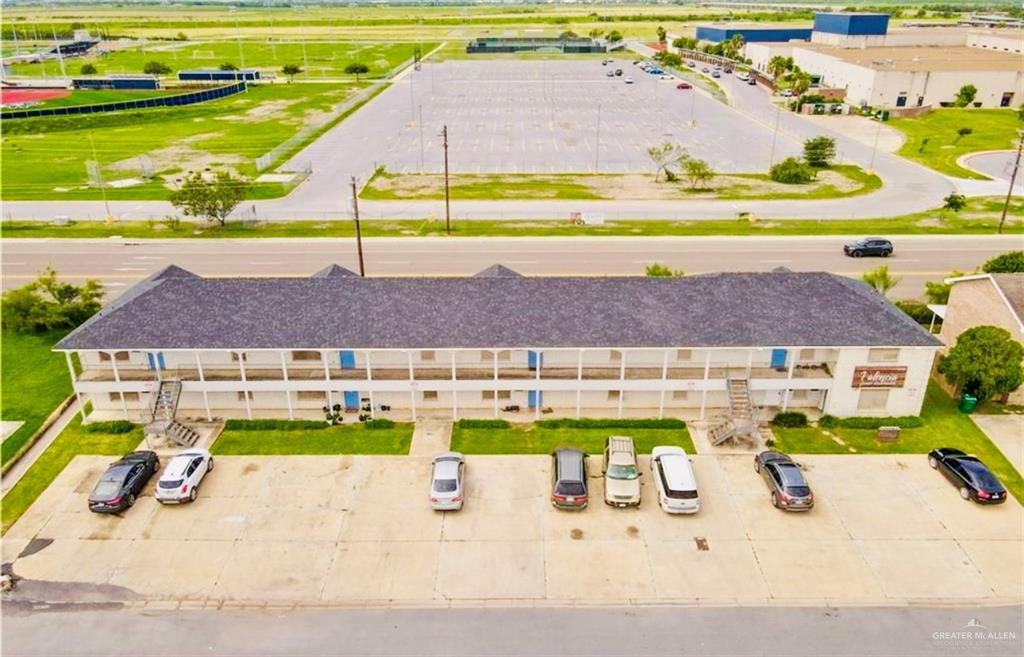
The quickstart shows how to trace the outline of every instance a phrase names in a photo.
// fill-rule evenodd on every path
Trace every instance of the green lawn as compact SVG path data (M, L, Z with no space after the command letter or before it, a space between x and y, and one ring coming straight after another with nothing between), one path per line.
M391 428L381 429L368 429L362 424L346 425L307 430L224 430L212 446L212 453L220 455L299 455L370 454L388 454L401 455L408 454L414 425L400 423Z
M245 68L256 68L267 73L274 73L281 77L280 70L285 64L295 64L306 69L296 79L308 79L348 77L343 71L348 64L356 62L367 65L370 69L367 78L379 78L396 66L413 57L417 43L384 43L311 41L304 44L297 39L271 44L262 40L243 40L241 44ZM99 75L120 74L141 74L146 62L159 61L172 69L172 76L180 70L215 69L227 61L241 68L242 62L238 44L233 40L216 42L160 44L165 50L153 50L152 45L144 51L141 47L121 50L102 56L89 56L66 61L66 69L70 75L77 75L82 65L88 63L95 64ZM42 76L45 68L50 76L59 73L57 61L41 63L11 65L13 75ZM423 43L423 54L429 52L437 44Z
M73 91L67 96L44 101L34 104L31 109L43 108L101 104L115 102L130 101L188 93L188 89L134 90L87 89ZM10 108L15 111L21 108Z
M580 448L589 454L599 454L603 451L605 439L612 435L632 436L637 453L649 453L655 445L673 445L682 447L690 454L696 452L686 427L669 429L635 428L546 428L528 424L513 423L507 428L468 428L457 424L453 429L450 449L468 454L547 454L559 447L567 446Z
M255 160L343 101L359 87L346 84L252 85L247 93L202 104L176 108L141 110L83 116L4 121L0 168L1 192L3 200L93 200L103 197L100 189L89 186L85 161L99 159L106 182L138 176L142 166L138 157L148 155L158 180L133 187L107 189L107 198L129 200L166 198L170 192L159 175L173 176L189 169L232 168L244 176L256 175ZM255 189L254 199L282 192L280 184L270 189ZM96 150L95 157L88 137L91 133Z
M142 428L138 427L126 434L107 434L86 432L82 430L80 419L76 418L57 438L24 475L21 480L2 498L2 526L4 533L10 527L54 480L76 455L98 455L119 456L134 450L144 439Z
M834 428L827 431L843 440L844 445L839 444L818 427L796 429L774 428L777 439L775 448L786 453L809 454L852 453L850 447L859 454L925 454L937 447L952 447L977 456L994 472L1013 495L1024 505L1024 479L998 449L968 416L959 412L956 403L936 383L930 382L920 418L926 423L922 427L902 430L899 440L891 443L881 443L876 440L874 430Z
M1024 126L1017 118L1017 112L1012 109L937 109L920 117L893 119L889 121L890 125L906 134L907 139L899 154L943 173L963 178L982 179L986 177L958 166L955 161L963 155L974 152L992 150L1008 150L1014 147L1016 130ZM958 137L957 130L965 127L973 130L972 134L962 137ZM921 148L925 139L929 141Z
M2 374L0 381L0 417L7 421L23 421L24 425L2 442L2 463L6 464L37 430L43 422L72 391L70 377L63 354L51 352L51 347L63 336L63 332L53 332L40 334L22 334L4 330L0 334L0 367Z
M777 220L753 222L744 219L675 221L663 220L607 220L603 225L577 226L565 220L474 220L453 222L452 236L459 237L506 236L511 237L584 236L742 236L839 235L862 236L868 234L905 235L957 234L980 235L995 234L1002 202L999 198L968 199L968 207L959 215L936 210L896 217L856 220ZM66 226L54 226L46 222L28 221L4 221L0 226L4 238L102 238L118 236L135 239L158 238L242 238L273 237L277 238L354 237L354 224L350 221L296 220L255 224L231 222L224 228L183 222L176 230L158 222L120 222L74 221ZM444 234L444 222L420 220L363 220L362 228L363 237L412 237ZM1006 234L1024 234L1024 200L1012 202L1005 230Z

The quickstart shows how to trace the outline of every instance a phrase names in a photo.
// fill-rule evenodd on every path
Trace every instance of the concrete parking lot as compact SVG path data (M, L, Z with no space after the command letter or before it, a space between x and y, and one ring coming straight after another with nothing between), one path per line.
M592 507L581 513L557 511L548 506L548 456L470 457L466 508L458 514L429 511L425 498L429 457L220 457L194 506L162 507L148 494L122 517L100 516L86 511L86 496L108 459L78 456L3 539L3 558L25 579L91 586L135 601L194 601L246 603L357 605L681 603L728 604L900 604L910 601L1021 601L1022 593L1021 551L1024 514L1015 500L994 508L965 503L920 456L819 456L802 458L819 504L810 514L788 514L773 509L749 456L694 456L704 506L696 517L671 517L658 508L647 473L640 510L615 510L602 505L598 459L590 459Z
M642 71L627 54L604 67L599 60L483 61L452 61L426 64L395 83L395 87L375 100L374 129L365 130L352 120L324 135L308 152L301 153L290 163L294 168L342 153L374 154L374 161L394 172L440 172L443 168L440 132L445 124L449 131L449 163L452 172L558 173L565 172L653 172L647 148L670 140L686 147L693 156L707 160L717 172L752 172L767 169L772 147L772 131L698 90L676 90L677 80L661 80ZM781 133L775 145L775 161L799 152L799 144ZM606 77L608 69L623 68L623 77ZM625 76L632 76L634 84L625 84Z

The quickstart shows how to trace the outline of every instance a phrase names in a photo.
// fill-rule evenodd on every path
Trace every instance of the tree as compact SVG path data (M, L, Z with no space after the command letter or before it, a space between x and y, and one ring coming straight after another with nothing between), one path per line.
M816 175L816 171L809 165L805 162L795 157L789 157L779 162L772 166L769 172L769 176L773 181L785 184L804 184L813 180Z
M722 44L723 54L731 59L736 59L743 48L745 44L745 40L743 36L739 34L735 34L728 39Z
M683 172L690 184L691 189L695 189L699 186L704 186L714 178L715 174L706 161L699 159L691 158L687 158L682 162L683 168Z
M684 270L674 270L666 265L659 263L653 263L646 266L646 276L651 277L681 277L685 275Z
M675 48L680 49L695 50L697 46L697 41L695 38L682 36L673 40L672 45Z
M884 296L894 287L900 282L901 278L897 277L891 275L887 266L881 266L874 270L867 272L862 275L862 281Z
M682 66L682 58L678 54L665 51L657 53L654 57L655 59L665 66L670 67L675 67L677 68Z
M235 71L239 70L237 66L230 62L225 62L219 65L219 70L224 71Z
M775 55L768 61L767 68L768 72L772 74L773 78L777 79L788 70L787 63L787 58L780 55Z
M283 74L289 77L289 82L293 81L295 75L297 75L303 72L303 69L299 66L295 64L284 64L281 70Z
M664 27L659 25L656 30L657 35L659 43L665 44L667 41L667 31Z
M964 195L953 192L944 198L944 202L943 209L958 212L967 206L967 201Z
M164 63L157 61L151 61L144 64L143 72L150 75L165 75L171 73L172 69Z
M972 84L965 84L958 91L955 98L955 105L958 107L965 107L973 102L977 94L977 88Z
M30 333L73 328L79 325L100 310L104 287L98 280L88 279L81 287L58 281L56 271L48 266L33 283L3 293L1 314L3 327L17 332Z
M596 28L589 31L588 34L589 37L595 40L599 39L604 33L604 31Z
M812 81L810 74L798 69L790 74L790 86L794 93L798 96L802 95L810 88Z
M562 39L566 39L577 38L578 34L571 30L567 30L560 33L559 38Z
M649 147L647 150L647 154L656 166L655 181L659 180L662 171L665 172L667 180L672 181L675 177L669 167L690 158L685 148L675 143L666 141L662 145Z
M925 294L929 303L939 305L947 305L952 285L951 283L946 283L944 279L939 281L927 281L925 284ZM955 278L963 276L964 272L956 270L949 274L946 278Z
M958 143L962 138L969 135L973 133L973 129L966 127L962 127L957 130L957 136L954 140L954 144Z
M188 39L187 35L183 32L179 31L176 36L175 39L179 41L187 41Z
M365 64L357 62L355 62L348 64L343 71L347 74L356 76L356 81L359 82L359 76L369 72L369 67Z
M804 158L809 165L818 168L825 168L829 167L836 156L836 143L835 139L824 136L819 136L805 141L803 147Z
M98 71L95 65L91 63L86 63L81 66L80 71L81 75L96 75Z
M1024 273L1024 251L1011 251L995 257L985 262L981 270L986 273Z
M922 140L918 149L918 153L923 153L931 138L925 137Z
M616 30L611 30L607 36L607 40L611 43L615 43L619 42L623 40L623 36L620 32Z
M939 361L938 371L952 384L964 393L972 395L981 402L1015 391L1024 381L1024 371L1021 366L1024 355L1024 346L1013 340L1007 330L993 326L976 326L961 333L947 355Z
M180 189L171 194L170 201L174 206L188 216L201 217L209 221L215 221L224 226L229 215L245 198L250 186L247 181L234 177L228 172L220 171L215 174L212 180L205 178L201 172L195 172L186 177Z

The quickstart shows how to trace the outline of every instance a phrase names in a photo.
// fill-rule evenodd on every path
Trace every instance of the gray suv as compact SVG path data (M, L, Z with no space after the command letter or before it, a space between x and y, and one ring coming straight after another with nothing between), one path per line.
M551 504L557 508L571 510L581 510L586 508L588 503L587 471L586 464L587 455L581 450L574 448L557 448L552 455L552 487Z
M765 451L755 456L755 471L760 474L770 489L772 505L777 508L789 511L807 511L814 507L814 496L798 465L786 454L775 451Z

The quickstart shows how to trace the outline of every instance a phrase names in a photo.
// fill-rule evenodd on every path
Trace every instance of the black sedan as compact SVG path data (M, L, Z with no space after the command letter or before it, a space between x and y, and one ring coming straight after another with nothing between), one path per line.
M950 483L959 489L960 496L966 500L972 500L980 504L1000 504L1006 501L1007 491L991 471L976 457L968 455L959 450L951 448L941 448L930 451L928 458L930 467L940 471Z
M98 513L117 513L132 506L150 478L159 468L159 460L156 453L151 451L136 451L111 464L95 486L89 497L89 510Z
M864 238L844 245L843 250L845 255L857 258L865 256L873 256L888 257L892 254L894 249L892 242L887 239L874 237L872 238Z
M775 451L764 451L755 456L755 471L761 475L771 491L771 502L777 508L789 511L807 511L814 507L814 496L799 467L787 454Z

